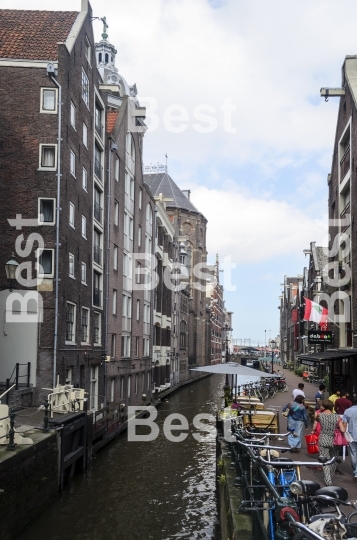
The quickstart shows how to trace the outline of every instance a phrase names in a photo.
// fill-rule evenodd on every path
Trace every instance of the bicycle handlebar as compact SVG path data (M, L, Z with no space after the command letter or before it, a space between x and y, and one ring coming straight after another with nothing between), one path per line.
M269 465L276 466L312 466L316 467L317 466L323 466L321 467L327 466L333 464L336 460L335 456L330 460L324 463L314 462L310 462L294 461L288 462L270 461L266 460L260 456L259 457L257 456L256 458L257 460Z

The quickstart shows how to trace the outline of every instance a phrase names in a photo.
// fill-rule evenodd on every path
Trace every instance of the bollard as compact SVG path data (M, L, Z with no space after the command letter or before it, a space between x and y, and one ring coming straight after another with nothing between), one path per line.
M15 431L14 428L15 418L15 414L14 409L11 409L10 413L9 414L10 422L9 439L9 443L6 450L13 451L16 449L16 445L14 442Z
M49 402L47 398L45 400L45 409L44 424L43 433L49 433L48 423L49 421L48 417L49 413L48 408L49 410Z

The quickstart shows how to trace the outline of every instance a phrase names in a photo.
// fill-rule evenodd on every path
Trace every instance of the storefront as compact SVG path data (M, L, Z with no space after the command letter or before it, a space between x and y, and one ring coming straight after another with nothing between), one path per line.
M357 395L357 349L336 349L323 352L303 354L298 356L301 365L316 370L318 377L322 379L329 374L329 384L327 390L331 393L340 388L346 388L351 396Z

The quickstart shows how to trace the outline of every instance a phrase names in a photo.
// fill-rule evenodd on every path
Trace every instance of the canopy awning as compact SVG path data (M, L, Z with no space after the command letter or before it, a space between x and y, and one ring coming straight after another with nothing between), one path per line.
M357 357L357 349L341 349L337 349L331 350L315 353L310 353L298 355L298 359L302 361L306 360L317 361L332 361L345 358L353 357Z
M271 374L255 369L250 368L239 364L235 362L226 362L228 363L214 364L216 365L203 366L195 368L190 368L192 370L211 373L222 374L227 374L250 377L254 376L259 378L264 377L276 377L276 374Z

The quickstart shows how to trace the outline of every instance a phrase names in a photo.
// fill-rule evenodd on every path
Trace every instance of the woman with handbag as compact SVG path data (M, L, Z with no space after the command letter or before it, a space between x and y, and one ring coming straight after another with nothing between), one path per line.
M340 446L345 444L343 434L345 431L345 427L340 417L337 413L333 413L334 405L330 400L324 400L322 404L323 410L318 416L313 425L312 433L316 432L317 422L320 423L319 447L321 455L330 459L334 457L338 458L340 450ZM323 467L324 478L326 486L333 485L332 478L338 464L336 462L331 465Z
M288 443L290 447L290 452L299 452L300 448L301 448L302 434L303 427L308 428L308 419L305 405L304 404L304 397L301 395L297 395L293 403L287 404L282 410L285 417L287 412L288 423L287 427L290 432L288 436Z

